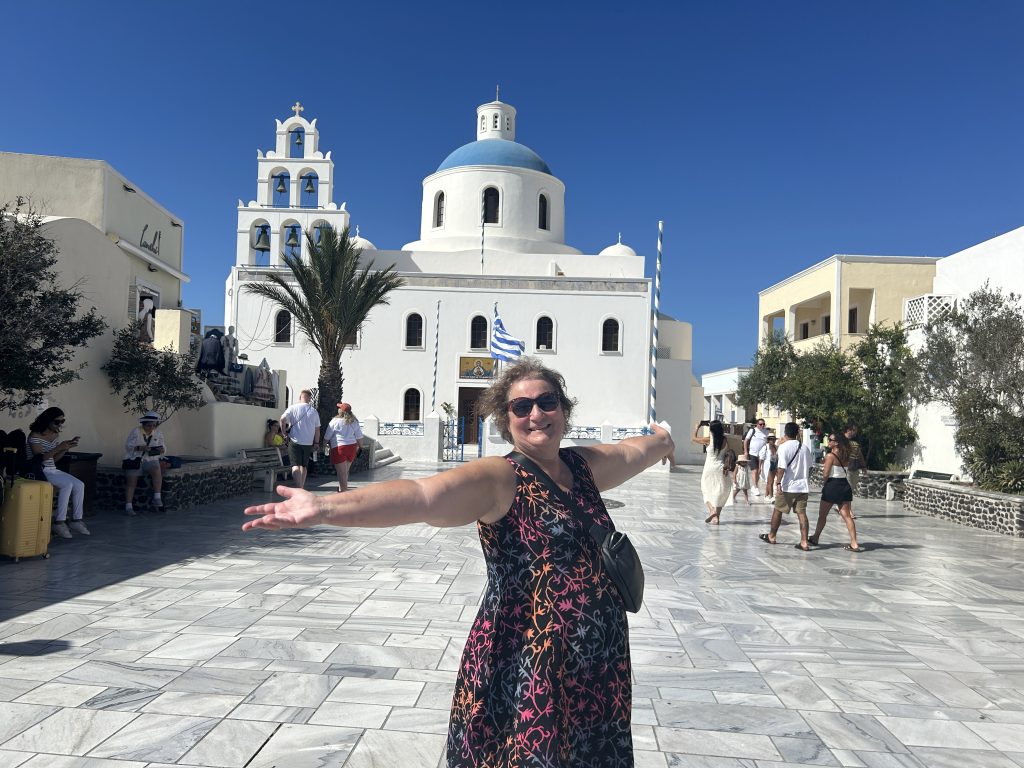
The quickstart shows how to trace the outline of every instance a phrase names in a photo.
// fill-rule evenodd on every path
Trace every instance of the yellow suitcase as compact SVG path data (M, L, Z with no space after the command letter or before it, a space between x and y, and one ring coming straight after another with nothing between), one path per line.
M14 558L16 563L22 557L41 556L48 558L48 547L51 535L51 520L53 500L53 486L49 483L16 478L12 487L8 486L4 495L4 503L0 510L0 554Z

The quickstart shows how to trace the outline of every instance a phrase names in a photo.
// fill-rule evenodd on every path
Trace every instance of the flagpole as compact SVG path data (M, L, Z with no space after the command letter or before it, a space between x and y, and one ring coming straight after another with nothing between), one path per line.
M660 303L661 271L662 267L663 221L659 219L658 226L657 253L655 279L654 306L652 328L650 395L649 420L652 424L656 422L656 390L657 368L658 332L658 322Z
M485 232L486 210L486 195L481 194L481 240L480 263L481 275L484 275L484 242Z
M437 302L435 324L435 337L433 367L433 381L432 390L431 413L436 412L436 395L438 364L439 332L439 320L441 300L439 298Z

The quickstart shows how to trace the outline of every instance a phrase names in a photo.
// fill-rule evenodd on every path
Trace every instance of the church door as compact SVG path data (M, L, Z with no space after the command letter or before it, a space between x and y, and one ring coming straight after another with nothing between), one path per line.
M476 402L485 389L480 387L459 387L458 413L463 425L463 443L468 444L476 444L479 438L478 431L478 417L476 411Z

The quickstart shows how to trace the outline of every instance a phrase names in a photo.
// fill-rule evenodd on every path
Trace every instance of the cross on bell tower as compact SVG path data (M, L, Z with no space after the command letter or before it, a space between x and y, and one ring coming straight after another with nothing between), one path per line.
M296 117L300 116L300 113L304 111L304 108L298 100L291 108Z

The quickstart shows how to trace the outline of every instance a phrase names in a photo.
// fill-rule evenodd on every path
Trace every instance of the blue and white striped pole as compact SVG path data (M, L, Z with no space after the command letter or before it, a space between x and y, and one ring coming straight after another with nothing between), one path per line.
M439 318L441 301L437 300L435 324L435 337L433 367L433 378L431 408L431 413L436 412L436 395L438 364L439 334Z
M658 235L653 318L652 327L650 396L649 423L656 423L656 392L658 337L658 322L660 303L660 294L663 236L663 221L659 220L658 225Z
M481 244L480 259L481 275L484 274L484 241L485 233L486 211L486 195L482 193L481 196Z

